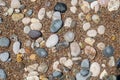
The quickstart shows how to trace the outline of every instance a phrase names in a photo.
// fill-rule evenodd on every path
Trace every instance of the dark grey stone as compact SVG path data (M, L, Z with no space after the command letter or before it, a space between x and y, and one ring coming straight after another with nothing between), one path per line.
M35 39L40 38L38 37L42 36L42 33L40 31L36 30L31 30L28 34L30 38Z
M48 56L48 54L46 50L41 48L37 48L35 51L37 55L38 54L39 57L43 58Z
M103 51L103 55L106 57L110 57L113 56L114 52L114 48L111 46L107 46Z

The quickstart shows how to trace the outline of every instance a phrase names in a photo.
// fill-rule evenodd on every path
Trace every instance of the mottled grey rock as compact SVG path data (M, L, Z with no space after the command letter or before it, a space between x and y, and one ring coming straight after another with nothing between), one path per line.
M1 37L0 40L0 47L9 47L10 43L10 40L6 37Z
M45 63L41 63L39 67L38 66L38 71L41 73L46 73L48 69L48 65Z
M59 71L55 71L55 73L54 71L52 75L54 76L52 77L59 78L63 75L63 73Z
M40 38L38 37L42 36L42 33L40 31L36 30L31 30L28 34L30 38L35 39Z
M71 31L69 31L64 34L64 39L68 42L72 42L74 40L75 36L75 34Z
M38 54L39 57L43 58L48 56L48 54L46 50L41 48L37 48L35 51L37 55Z
M90 66L90 61L88 59L84 59L83 61L82 59L81 66L83 68L89 68Z
M2 69L0 69L0 79L1 79L5 80L7 76L4 70Z
M26 14L27 16L31 16L33 14L33 10L31 9L29 9Z
M105 57L109 57L113 56L114 52L114 48L112 46L108 46L104 48L106 49L103 50L103 54Z
M9 61L8 60L10 56L11 55L7 52L2 52L4 53L0 53L0 60L3 62Z

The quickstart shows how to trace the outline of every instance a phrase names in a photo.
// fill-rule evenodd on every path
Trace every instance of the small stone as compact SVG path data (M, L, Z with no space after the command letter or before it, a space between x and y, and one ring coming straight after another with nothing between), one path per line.
M75 34L71 31L69 31L64 34L64 39L68 42L72 42L74 40L75 36Z
M107 66L104 64L100 65L104 68Z
M41 63L39 67L38 66L38 71L41 73L46 73L48 69L48 65L45 63Z
M76 42L72 42L70 45L71 55L75 57L79 56L81 52L81 50L79 44Z
M2 52L4 53L0 53L0 60L3 62L9 61L8 60L10 56L11 55L7 52Z
M38 19L41 20L44 18L45 14L45 8L41 8L38 13Z
M71 26L72 20L73 19L69 17L67 18L66 19L64 25L66 28L70 28Z
M38 66L38 64L37 63L27 66L27 68L25 68L25 71L31 72L32 71L37 70Z
M31 18L31 23L39 23L40 22L39 19L35 18Z
M75 14L77 10L78 9L74 6L72 6L71 8L70 6L70 11Z
M83 30L86 31L91 27L90 23L88 22L87 22L83 24Z
M31 2L35 2L37 0L30 0Z
M86 18L87 21L91 21L92 20L91 17L92 15L89 13L88 13L85 18Z
M78 2L78 0L71 0L71 2L72 6L76 6Z
M54 71L52 75L54 76L52 77L58 78L62 77L63 73L59 71L55 71L55 73Z
M29 26L25 26L24 29L24 33L28 34L31 30Z
M93 29L87 31L87 36L92 37L98 36L97 35L97 31Z
M36 30L31 30L28 34L30 38L35 39L40 38L38 37L42 36L42 33L40 31Z
M100 66L97 62L93 62L95 63L92 63L90 67L90 72L91 70L92 74L93 77L97 77L99 75L100 71Z
M120 68L120 59L118 59L116 63L116 67L119 68Z
M30 22L30 18L28 17L26 17L22 19L22 23L25 25L29 24Z
M105 44L103 42L99 42L97 45L97 47L99 50L103 50L105 48Z
M21 46L21 43L19 41L15 41L13 44L13 52L16 54L18 54Z
M78 14L78 17L82 22L85 18L85 14L82 12Z
M105 27L102 25L100 25L97 30L100 35L104 34L105 32Z
M84 77L85 76L82 76L80 72L76 74L76 80L89 80L90 77L92 73L90 71L88 75Z
M96 41L92 38L90 37L86 37L88 38L85 38L85 42L90 45L93 46L93 45L95 42Z
M109 74L107 72L105 69L101 72L100 77L100 79L102 79Z
M63 41L64 42L59 42L56 46L56 47L59 51L60 48L65 48L69 47L69 42Z
M3 21L3 18L0 17L0 25Z
M53 21L58 19L61 20L61 16L60 12L57 11L53 13L52 19Z
M39 77L37 76L30 76L26 77L26 80L39 80Z
M64 64L66 62L67 58L65 57L61 57L59 60L60 64Z
M12 15L14 10L13 8L9 8L8 11L7 9L8 15Z
M32 60L36 60L36 54L31 54L29 58Z
M29 9L26 13L27 16L31 16L33 14L33 10L31 9Z
M70 59L69 59L64 62L64 66L65 66L70 69L71 69L73 65L73 61Z
M42 58L49 56L48 55L47 51L46 50L41 48L37 48L35 51L38 56Z
M84 59L83 61L82 59L81 66L83 68L89 68L90 66L90 61L88 59Z
M58 32L61 27L62 29L63 21L58 19L54 21L53 21L50 27L50 31L53 33Z
M59 61L56 61L54 62L52 68L53 66L53 70L58 71L62 71L58 68L59 64Z
M18 53L16 59L17 62L22 62L23 58L23 55L20 53Z
M116 66L115 65L115 60L113 56L111 57L110 58L108 64L110 67Z
M98 15L94 14L92 17L93 22L97 24L100 22L100 17Z
M7 76L4 70L2 69L0 69L0 79L1 79L5 80L7 77Z
M111 75L106 79L109 80L119 80L119 76L118 79L117 79L115 75Z
M6 3L2 0L0 0L0 6L3 6L1 7L6 6Z
M89 74L89 70L85 69L81 69L80 72L81 75L85 77L86 76Z
M16 34L12 34L10 37L11 40L13 41L17 41L18 40L18 36Z
M10 40L6 37L1 37L0 40L0 47L9 47L10 43Z
M15 9L15 13L20 13L20 9Z
M50 47L49 48L54 46L58 43L59 39L58 35L57 34L53 34L50 36L49 37L46 42L46 47Z
M11 0L11 8L20 8L21 4L19 0Z
M94 1L97 1L95 0L84 0L90 3Z
M21 48L19 51L19 53L23 53L22 54L26 53L24 48Z
M80 57L74 57L73 56L72 61L77 61L83 59Z
M46 14L48 18L52 18L53 12L54 11L49 11L47 12L46 13Z
M110 57L113 56L114 52L114 48L112 46L109 46L105 47L103 51L103 55L106 57Z
M42 24L39 22L35 22L30 25L31 30L38 30L38 31L42 28Z
M40 74L36 71L32 71L28 73L28 76L38 76Z
M109 11L113 11L118 10L118 9L120 5L120 1L118 0L109 0L108 5L108 9Z
M79 4L81 8L84 13L88 13L90 10L90 6L88 2L86 1L81 1L81 3Z
M54 8L54 11L59 11L61 13L65 13L67 11L67 7L66 4L59 2L58 1Z
M14 13L12 16L12 20L14 21L18 21L22 19L24 16L24 14L20 13Z
M45 6L48 7L52 4L50 3L52 2L48 1L46 3L45 1Z
M98 1L94 1L90 3L92 4L90 5L92 10L94 10L96 14L99 10L99 5Z

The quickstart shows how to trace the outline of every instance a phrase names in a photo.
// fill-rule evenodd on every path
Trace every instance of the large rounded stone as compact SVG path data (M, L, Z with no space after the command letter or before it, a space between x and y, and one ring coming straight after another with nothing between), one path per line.
M114 52L114 48L111 46L107 46L103 51L103 55L106 57L110 57L113 56Z
M74 40L75 34L71 31L69 31L65 33L64 38L67 42L72 42Z
M42 33L40 31L36 30L31 30L28 34L30 38L35 39L40 38L38 37L42 36Z
M46 50L41 48L37 48L35 51L37 55L38 54L39 57L43 58L48 56L48 54Z
M10 43L10 40L6 37L1 37L0 40L0 47L9 47Z

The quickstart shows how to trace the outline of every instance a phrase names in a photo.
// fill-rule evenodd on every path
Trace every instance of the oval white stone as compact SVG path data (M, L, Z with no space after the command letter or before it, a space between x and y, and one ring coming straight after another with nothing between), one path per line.
M87 36L91 37L95 37L97 35L97 31L95 30L88 30L87 32Z
M35 18L31 18L31 23L38 22L39 22L39 19Z
M102 25L100 25L97 30L100 35L104 34L105 32L105 27Z
M64 25L67 29L68 28L70 27L72 22L72 18L68 17L69 18L66 18Z
M21 45L19 41L15 41L13 44L13 51L16 55L17 53L18 55L20 48Z
M69 31L65 33L64 38L67 42L72 42L73 41L75 36L73 32L71 31Z
M90 23L88 22L87 22L83 24L83 30L86 31L91 27Z
M74 6L76 6L78 2L78 0L71 0L71 4Z
M78 9L74 6L72 6L71 8L70 6L70 11L75 14L77 10Z
M38 17L40 21L41 20L44 18L45 14L45 8L41 8L38 13Z
M53 21L59 19L61 19L61 15L60 12L56 11L57 12L54 12L52 17Z
M40 30L42 28L42 24L38 22L35 22L30 25L31 30Z
M11 8L20 8L21 5L19 0L11 0Z
M30 18L28 17L26 17L22 19L22 23L26 25L30 23Z

